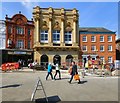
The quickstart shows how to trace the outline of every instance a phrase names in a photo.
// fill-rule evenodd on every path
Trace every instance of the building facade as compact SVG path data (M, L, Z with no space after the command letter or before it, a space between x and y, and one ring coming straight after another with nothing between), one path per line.
M88 54L89 55L91 56L93 60L96 60L96 56L99 56L101 60L103 60L107 62L112 63L115 59L116 61L116 46L115 42L116 36L115 32L113 32L107 29L103 28L80 28L80 46L82 50L83 54L81 56L82 59L87 59Z
M16 13L12 18L10 18L6 15L5 21L6 27L6 48L5 52L7 56L5 62L17 62L19 59L24 60L25 64L27 64L27 60L33 58L33 49L32 51L33 45L33 38L34 28L34 24L33 20L27 20L27 19L20 11L17 15Z
M0 49L5 49L6 45L6 34L5 29L6 31L5 22L4 20L0 20Z
M120 60L120 38L116 40L116 60Z
M78 22L79 15L77 10L76 9L52 8L53 7L45 8L41 8L38 6L33 9L33 16L35 25L34 36L34 60L37 60L39 64L44 63L52 62L55 63L55 58L57 58L60 64L67 61L69 59L78 59L79 47L79 28L78 30L79 24L79 20Z

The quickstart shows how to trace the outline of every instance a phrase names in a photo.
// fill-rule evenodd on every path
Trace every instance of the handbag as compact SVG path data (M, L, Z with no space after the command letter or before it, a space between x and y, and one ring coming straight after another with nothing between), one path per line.
M75 75L74 76L75 81L76 80L80 80L80 78L78 74L77 74Z
M70 69L69 68L68 72L71 76L72 70L71 66Z

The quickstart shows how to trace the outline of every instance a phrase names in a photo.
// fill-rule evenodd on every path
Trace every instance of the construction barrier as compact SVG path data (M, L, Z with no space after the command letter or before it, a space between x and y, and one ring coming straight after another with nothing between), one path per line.
M17 70L19 67L19 63L15 62L16 63L5 63L1 65L2 69L2 71L4 71Z

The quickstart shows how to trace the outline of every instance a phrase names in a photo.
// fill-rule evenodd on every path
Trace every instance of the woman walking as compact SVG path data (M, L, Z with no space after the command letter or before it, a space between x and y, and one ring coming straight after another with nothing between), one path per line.
M49 75L51 75L51 79L53 80L52 70L52 66L50 62L48 65L48 73L46 77L46 81L47 80Z

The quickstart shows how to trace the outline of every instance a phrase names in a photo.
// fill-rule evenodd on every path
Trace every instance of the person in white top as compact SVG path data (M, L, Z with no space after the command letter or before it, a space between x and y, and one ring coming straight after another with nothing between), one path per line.
M56 80L56 78L55 78L58 72L59 74L59 79L61 79L60 67L58 63L57 62L55 66L54 64L56 71L56 72L54 76L54 80Z

